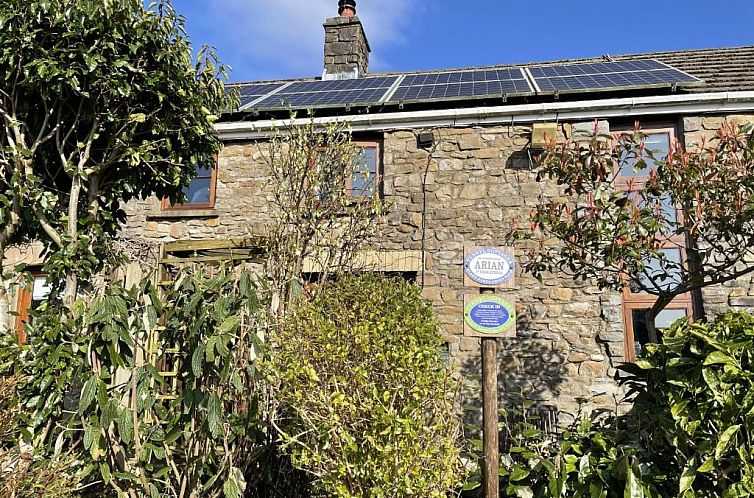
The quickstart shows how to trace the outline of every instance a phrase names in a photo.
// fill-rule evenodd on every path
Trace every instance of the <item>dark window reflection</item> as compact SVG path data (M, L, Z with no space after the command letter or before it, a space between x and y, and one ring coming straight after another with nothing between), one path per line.
M185 187L183 191L186 200L184 204L197 204L208 205L211 201L211 192L212 168L204 167L198 167L196 176L192 180L188 187Z
M650 338L646 326L646 316L649 309L641 309L639 310L632 310L632 319L634 339L634 344L637 356L640 354L644 346L650 342ZM658 314L655 319L655 326L660 337L663 330L668 328L676 321L687 316L687 309L665 309Z

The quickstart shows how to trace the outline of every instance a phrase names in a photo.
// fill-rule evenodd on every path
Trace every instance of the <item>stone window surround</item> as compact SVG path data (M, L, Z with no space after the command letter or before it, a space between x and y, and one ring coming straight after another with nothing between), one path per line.
M634 362L636 359L635 340L633 324L633 311L649 309L656 302L657 297L650 294L633 293L629 287L625 286L622 293L622 305L625 339L624 349L626 362ZM687 293L675 298L671 303L666 306L665 310L684 310L689 318L694 318L693 300L691 294ZM662 123L654 123L640 130L645 134L656 134L665 133L669 135L669 142L672 146L677 136L677 128L674 124ZM619 176L616 181L622 190L642 188L646 181L647 176L632 177L632 182L625 181ZM680 249L682 261L687 261L685 246L685 237L672 237L663 247ZM632 131L634 128L619 127L611 130L614 135ZM682 212L677 209L677 216L682 216Z
M217 153L213 157L213 164L211 169L210 184L210 195L208 203L187 203L171 205L168 198L162 199L160 203L161 213L162 217L202 217L201 215L197 215L197 211L214 211L216 199L217 171L219 162ZM172 213L179 213L182 211L187 212L192 211L195 213L188 216L172 216Z

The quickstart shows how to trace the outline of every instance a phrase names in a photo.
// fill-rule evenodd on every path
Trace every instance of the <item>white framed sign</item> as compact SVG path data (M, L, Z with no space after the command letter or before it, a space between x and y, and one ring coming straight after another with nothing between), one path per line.
M465 252L464 265L464 285L470 287L493 288L511 288L515 286L515 277L516 265L513 248L475 247L467 247Z

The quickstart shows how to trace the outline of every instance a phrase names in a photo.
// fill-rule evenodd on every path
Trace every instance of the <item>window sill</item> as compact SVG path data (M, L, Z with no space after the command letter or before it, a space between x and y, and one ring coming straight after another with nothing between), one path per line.
M174 210L165 210L149 214L145 217L148 220L183 219L200 218L217 218L221 215L216 209L176 209Z

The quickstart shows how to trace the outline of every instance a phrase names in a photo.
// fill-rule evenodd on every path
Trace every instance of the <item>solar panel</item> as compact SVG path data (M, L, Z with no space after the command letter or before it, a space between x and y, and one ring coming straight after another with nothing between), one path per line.
M664 87L675 85L692 85L702 83L699 79L679 70L655 60L647 59L621 61L529 67L528 69L534 80L538 93L596 91Z
M427 73L406 76L391 97L389 102L399 102L491 97L496 96L514 96L534 94L534 90L531 86L520 68L475 70L438 73Z
M240 95L240 108L242 108L275 90L283 86L283 83L263 83L261 84L249 84L236 86Z
M343 80L319 80L293 83L274 94L257 103L254 107L266 109L318 107L377 104L397 80L397 76L365 78Z
M410 74L403 76L379 76L340 80L318 80L281 83L255 83L238 85L241 109L270 110L282 110L290 108L305 108L348 107L352 105L372 105L388 103L423 102L553 94L558 93L606 91L693 85L703 83L698 78L653 59L548 65L527 67L478 69Z

